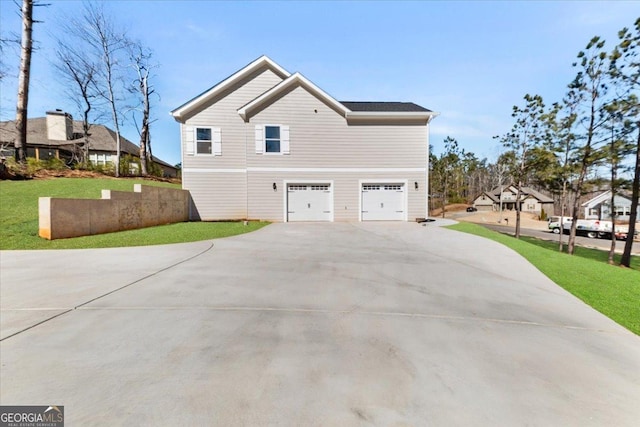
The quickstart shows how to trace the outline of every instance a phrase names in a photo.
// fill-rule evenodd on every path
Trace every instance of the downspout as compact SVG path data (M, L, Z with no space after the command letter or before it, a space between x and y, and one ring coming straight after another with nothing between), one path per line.
M429 164L430 130L430 126L429 126L431 122L435 117L439 115L439 113L434 113L428 117L426 124L426 160L425 183L425 198L426 202L425 205L426 207L425 218L428 218L430 213L429 206L430 201L429 198Z
M429 157L430 153L429 151L430 143L430 139L429 134L430 136L429 127L430 122L434 116L430 116L426 124L426 159L425 182L425 190L424 188L425 196L425 207L426 209L425 214L425 218L428 218L430 213L429 206Z

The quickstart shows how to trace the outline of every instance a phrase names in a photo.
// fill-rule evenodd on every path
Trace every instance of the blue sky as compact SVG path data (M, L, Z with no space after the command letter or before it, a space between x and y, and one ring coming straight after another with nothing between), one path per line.
M511 109L527 93L539 93L549 104L560 99L576 71L571 65L580 49L595 35L605 38L610 49L617 41L617 30L631 26L640 13L640 3L629 1L541 2L509 1L367 2L309 2L109 1L106 8L132 36L152 48L159 63L155 85L161 97L154 107L155 124L152 133L153 154L173 164L180 161L178 124L169 116L170 111L264 54L291 72L298 71L340 101L410 101L441 113L432 123L431 140L436 152L441 152L445 136L455 137L462 148L493 161L501 151L493 136L506 133L512 126ZM49 60L52 56L52 39L63 16L78 10L82 3L71 0L53 0L50 7L35 8L35 18L44 22L36 25L33 35L40 48L34 53L29 108L29 117L42 117L47 110L61 108L79 117L72 103L58 85ZM9 77L0 85L0 119L14 119L17 79ZM0 32L20 32L20 21L12 1L0 0ZM5 59L11 73L17 74L17 52L7 51ZM130 121L122 132L129 140L137 141L138 136Z

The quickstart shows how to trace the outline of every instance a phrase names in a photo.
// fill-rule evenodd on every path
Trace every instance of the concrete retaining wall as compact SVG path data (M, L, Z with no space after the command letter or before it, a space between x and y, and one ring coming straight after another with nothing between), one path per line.
M102 190L102 199L70 199L43 197L39 198L39 236L49 240L98 234L153 226L172 223L188 221L189 217L189 192L186 190L157 187L134 184L134 192Z

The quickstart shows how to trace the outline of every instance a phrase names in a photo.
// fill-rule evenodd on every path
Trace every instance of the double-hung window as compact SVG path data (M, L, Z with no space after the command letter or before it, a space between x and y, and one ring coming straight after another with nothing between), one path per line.
M265 153L280 153L281 149L280 126L265 126Z
M290 142L290 136L289 126L283 125L256 125L255 130L255 146L257 154L282 154L287 155L291 152L289 150Z
M197 127L196 130L196 154L212 154L212 128Z
M195 127L187 125L184 136L184 149L186 155L209 155L218 156L222 155L222 147L221 130L219 127L199 126Z

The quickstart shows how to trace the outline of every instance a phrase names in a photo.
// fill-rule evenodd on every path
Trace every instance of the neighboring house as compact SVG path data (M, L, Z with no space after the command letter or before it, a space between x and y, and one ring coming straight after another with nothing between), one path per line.
M502 198L502 210L516 210L516 205L517 187L513 185L508 185L501 187L497 187L489 191L482 193L474 199L473 205L479 210L490 211L500 211L500 201ZM520 197L520 208L522 212L529 212L541 215L543 210L548 214L553 214L554 207L554 203L553 199L529 187L522 187Z
M252 219L275 221L327 221L408 220L427 216L429 124L436 113L413 103L401 102L339 102L299 73L291 74L266 56L262 56L224 80L171 112L180 125L182 152L182 182L193 198L192 218L205 220Z
M584 217L590 219L611 220L611 190L602 193L582 204L584 211ZM624 194L616 194L614 203L617 221L629 221L632 197Z
M83 121L74 121L71 115L59 110L46 112L46 117L28 119L27 130L27 156L42 160L57 158L69 163L72 159L72 154L77 148L78 144L84 144ZM116 150L116 136L115 132L103 125L92 124L89 131L89 160L95 165L105 165L115 160ZM2 146L2 156L13 155L13 148L15 137L15 121L5 121L0 123L0 142ZM139 147L125 138L121 136L121 155L128 154L139 159ZM161 167L165 176L173 177L177 175L177 168L153 156L153 161Z

